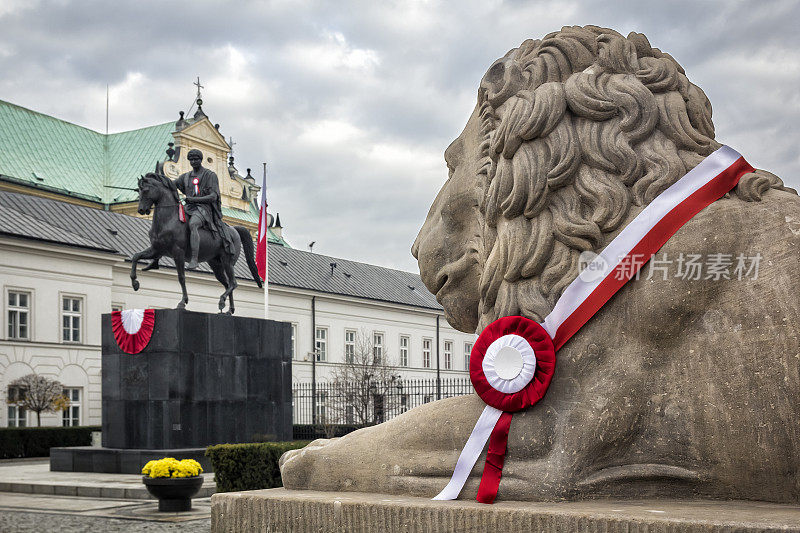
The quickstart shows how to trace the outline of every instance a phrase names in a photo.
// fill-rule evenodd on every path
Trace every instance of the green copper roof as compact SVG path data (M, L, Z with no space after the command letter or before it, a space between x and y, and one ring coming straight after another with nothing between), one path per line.
M268 234L267 239L269 243L278 244L282 246L288 248L292 248L283 238L276 235L275 234L272 229L268 229Z
M154 169L156 162L164 160L167 143L173 141L174 121L135 130L106 135L72 123L0 100L0 178L25 185L109 205L137 200L136 192L106 187L135 187L139 176ZM223 212L227 217L258 223L258 210L253 206L246 212L223 206ZM270 232L269 241L288 246L283 240Z
M259 210L254 205L250 204L250 208L248 212L244 212L240 210L222 206L222 215L253 223L258 225L259 219ZM268 242L281 245L287 247L291 247L283 238L276 235L272 229L268 229Z
M243 211L224 206L222 206L222 212L223 216L227 216L251 223L258 224L259 218L259 211L250 203L250 211Z
M112 134L107 136L108 149L108 178L107 185L122 187L135 187L139 176L154 170L157 161L163 161L166 157L166 151L167 143L173 141L172 132L174 128L174 122L165 123L140 129ZM137 192L104 188L106 192L105 203L113 203L138 200Z
M88 129L2 101L0 101L0 174L21 183L50 190L67 193L95 201L102 201L102 193L97 184L102 184L104 164L104 136Z
M155 168L156 161L162 160L175 125L171 122L136 130L107 135L0 100L0 173L7 179L20 183L106 204L135 200L136 192L111 189L104 186L134 187L138 176Z

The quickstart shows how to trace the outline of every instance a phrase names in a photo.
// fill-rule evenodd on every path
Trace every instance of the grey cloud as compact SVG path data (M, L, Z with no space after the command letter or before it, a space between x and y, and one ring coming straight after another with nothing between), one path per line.
M205 81L204 108L225 135L235 137L237 167L249 167L260 180L262 160L269 163L270 209L280 212L290 243L301 248L314 239L318 252L416 271L409 248L434 196L447 176L441 153L461 129L474 104L478 80L493 61L527 38L538 38L567 24L595 24L645 33L654 45L672 54L713 101L717 138L743 152L755 164L779 174L789 185L800 186L798 149L800 114L800 36L795 28L800 18L799 2L459 2L230 2L157 3L125 0L114 2L50 2L0 9L0 71L11 74L0 79L0 98L100 130L104 127L105 84L112 85L111 126L116 131L172 120L192 102L192 81L198 74ZM309 137L322 123L339 142L312 142Z

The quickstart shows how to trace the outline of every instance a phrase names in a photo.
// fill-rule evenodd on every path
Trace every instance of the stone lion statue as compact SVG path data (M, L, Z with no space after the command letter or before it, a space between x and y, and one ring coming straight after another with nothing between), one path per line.
M514 415L498 500L551 500L602 497L673 497L734 498L800 503L800 198L775 175L761 170L745 175L733 191L698 214L669 240L657 255L677 260L667 274L629 281L558 353L554 378L542 402ZM477 332L500 316L520 315L542 322L564 289L578 274L580 253L600 250L647 204L717 148L709 100L671 56L651 46L643 34L622 35L608 28L566 27L539 40L529 40L494 63L480 82L477 104L464 130L444 153L450 176L437 197L413 247L425 285L435 294L451 324L464 332ZM447 483L460 452L485 404L474 394L426 404L385 423L332 440L321 440L281 458L281 471L286 488L434 496ZM757 276L684 276L679 271L690 256L759 259ZM460 497L474 500L484 461L480 458Z

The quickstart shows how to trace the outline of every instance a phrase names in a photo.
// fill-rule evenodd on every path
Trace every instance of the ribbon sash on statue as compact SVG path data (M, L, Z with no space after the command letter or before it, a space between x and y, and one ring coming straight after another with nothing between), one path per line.
M433 499L448 500L457 498L486 443L490 441L477 499L484 503L492 503L496 496L501 476L512 412L534 404L542 397L550 381L555 363L554 354L628 281L640 270L677 230L703 209L733 189L743 174L755 171L739 153L727 146L722 146L658 196L625 227L583 271L592 275L579 275L565 290L541 325L522 317L503 317L486 327L472 349L470 364L470 376L476 391L487 404L459 457L449 484ZM525 373L526 343L534 353L535 374ZM508 383L518 382L523 373L529 381L525 389L518 391ZM523 341L514 348L510 339L521 335ZM494 349L498 354L505 349L505 359L490 353ZM514 359L513 349L522 355ZM519 369L516 375L506 367ZM480 364L473 364L473 359L481 359ZM544 331L549 338L543 339Z

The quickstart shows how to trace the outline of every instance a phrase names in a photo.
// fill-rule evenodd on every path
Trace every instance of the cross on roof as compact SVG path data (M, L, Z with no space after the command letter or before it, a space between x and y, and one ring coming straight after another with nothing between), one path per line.
M193 86L194 84L197 88L197 98L201 98L201 94L200 90L205 87L202 85L201 85L199 76L198 75L196 82L193 82Z

